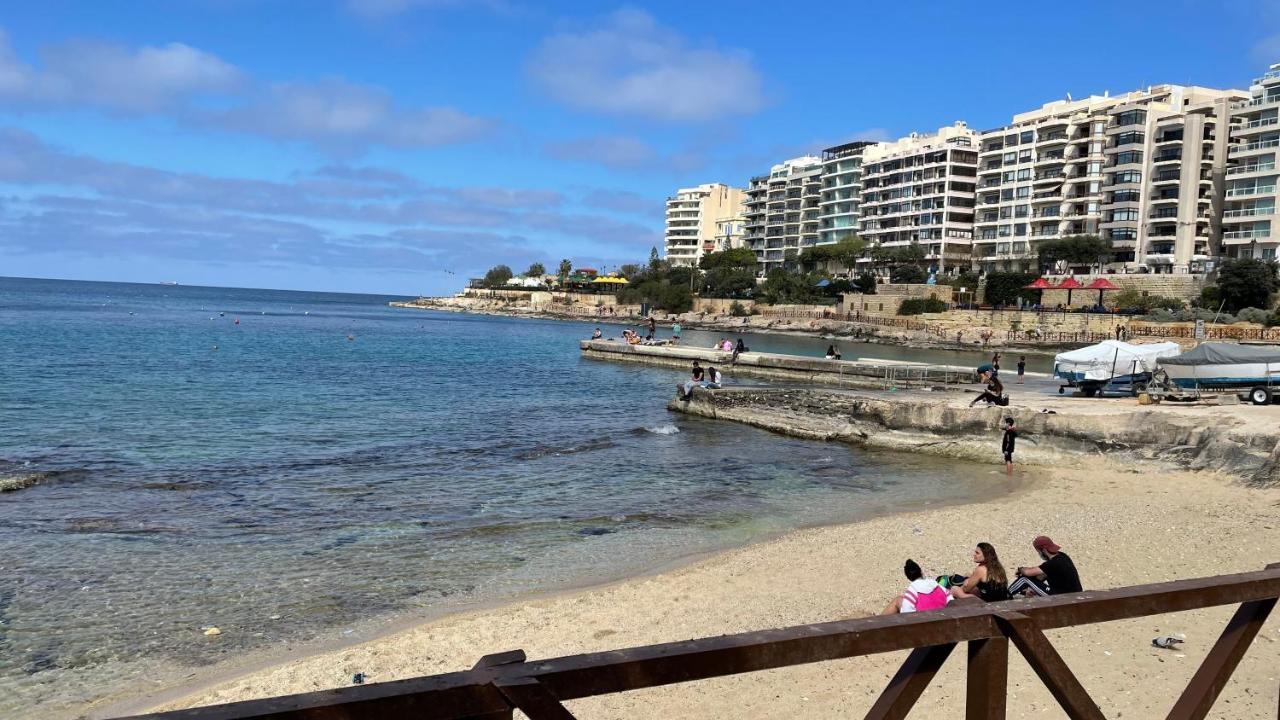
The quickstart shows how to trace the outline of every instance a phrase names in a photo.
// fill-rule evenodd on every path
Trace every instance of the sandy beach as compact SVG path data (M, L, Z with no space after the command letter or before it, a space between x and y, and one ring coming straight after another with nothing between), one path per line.
M1021 468L1020 490L997 500L896 515L853 524L804 530L768 542L726 552L662 574L438 620L364 644L296 660L200 690L154 709L170 709L344 686L357 671L378 682L468 668L484 654L522 647L532 659L860 616L877 613L904 585L900 570L904 557L914 557L929 573L964 572L974 542L992 541L1009 568L1035 561L1029 540L1039 533L1050 534L1076 560L1086 590L1257 569L1280 559L1280 489L1249 489L1220 474L1119 471L1089 466L1057 469ZM781 670L572 702L583 717L845 717L866 711L904 655L892 654ZM1149 717L1164 714L1234 609L1219 608L1050 632L1051 639L1109 717ZM1274 713L1280 681L1280 618L1273 616L1243 661L1210 717L1237 719ZM1061 711L1015 651L1010 658L1010 717L1061 717ZM952 658L916 706L922 718L932 708L963 707L964 661ZM1150 639L1169 633L1185 633L1186 643L1177 651L1153 649Z

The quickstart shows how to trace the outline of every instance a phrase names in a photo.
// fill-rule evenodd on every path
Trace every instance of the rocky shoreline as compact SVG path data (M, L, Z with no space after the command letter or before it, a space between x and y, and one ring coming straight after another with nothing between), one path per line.
M979 340L959 342L933 334L872 323L822 319L791 319L767 316L749 316L703 315L699 313L658 316L659 325L668 327L678 321L684 329L709 330L729 334L742 333L786 335L848 340L913 348L972 352L994 348L997 344L985 345ZM639 324L645 319L638 315L606 315L567 311L538 310L498 303L479 303L467 298L421 298L415 301L391 302L392 308L421 309L492 316L561 320L618 324ZM998 343L1001 352L1027 354L1052 354L1060 350L1076 348L1080 343L1028 343Z
M697 389L688 400L672 399L667 409L688 414L743 423L800 438L857 443L874 447L991 462L999 459L1000 423L1006 415L1015 418L1019 428L1018 463L1086 469L1119 464L1143 471L1202 470L1225 472L1257 487L1280 485L1280 444L1277 430L1280 408L1245 406L1139 406L1136 401L1100 401L1032 395L1027 403L1001 408L969 408L959 392L881 392L817 389L736 388L713 391Z

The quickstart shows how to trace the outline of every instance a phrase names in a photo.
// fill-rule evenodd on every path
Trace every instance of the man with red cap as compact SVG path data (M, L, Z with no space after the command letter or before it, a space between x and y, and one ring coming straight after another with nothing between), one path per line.
M1033 546L1043 561L1040 566L1020 567L1016 570L1017 578L1009 589L1010 596L1025 595L1045 596L1049 595L1081 592L1082 588L1078 573L1073 561L1061 548L1048 537L1042 535L1033 539Z

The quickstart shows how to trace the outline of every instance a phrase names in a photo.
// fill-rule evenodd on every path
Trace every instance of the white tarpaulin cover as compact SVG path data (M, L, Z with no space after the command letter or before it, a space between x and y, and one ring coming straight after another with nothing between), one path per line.
M1156 371L1157 359L1176 356L1182 351L1177 343L1170 342L1136 345L1114 340L1108 340L1098 344L1055 355L1055 375L1068 379L1105 381L1111 378Z

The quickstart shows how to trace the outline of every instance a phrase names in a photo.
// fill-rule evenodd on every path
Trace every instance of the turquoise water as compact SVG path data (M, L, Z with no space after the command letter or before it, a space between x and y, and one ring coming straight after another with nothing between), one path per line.
M738 425L673 416L664 410L679 371L580 360L576 342L591 324L483 317L387 308L388 297L271 291L0 279L0 476L42 473L40 485L0 495L0 717L44 717L134 687L157 688L239 655L302 640L335 637L359 621L616 577L695 553L742 543L797 526L837 521L924 503L957 500L1003 487L988 469L790 439ZM826 341L749 336L752 349L778 350ZM224 631L215 641L201 634L209 625Z

